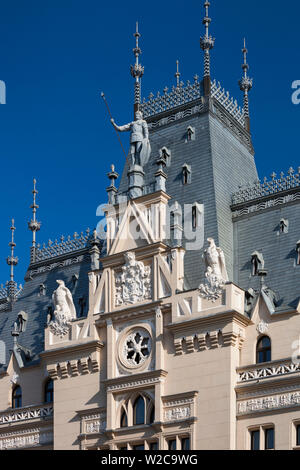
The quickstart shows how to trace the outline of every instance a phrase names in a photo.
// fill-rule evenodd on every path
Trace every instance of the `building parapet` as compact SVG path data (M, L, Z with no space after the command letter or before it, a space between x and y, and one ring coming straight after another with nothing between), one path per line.
M61 237L60 242L56 239L53 243L50 239L47 245L44 243L42 246L38 244L36 250L35 248L34 253L32 249L31 263L36 263L53 258L74 252L87 248L89 241L91 237L89 228L85 233L83 232L79 235L78 233L74 232L73 239L70 235L66 238L63 236Z
M186 86L182 81L177 87L173 86L170 92L166 86L162 95L159 91L156 97L151 93L149 96L148 101L144 98L143 103L141 103L140 107L145 119L150 118L173 109L190 103L203 98L202 87L198 77L194 76L194 83L187 81ZM245 125L245 119L244 110L238 104L222 86L218 81L214 80L211 83L211 97L216 99L244 128Z
M293 168L288 169L288 174L286 175L282 172L278 178L274 172L271 176L271 181L266 176L262 183L259 179L254 185L241 186L238 192L234 193L232 197L232 204L233 206L249 202L258 199L276 194L296 188L300 188L300 166L296 172Z
M20 409L15 409L10 411L2 412L0 414L0 425L7 425L13 423L17 423L23 421L27 421L35 419L44 418L49 418L53 416L53 406L37 406L33 407L28 407Z
M256 367L250 368L238 369L238 376L237 383L243 383L265 379L272 377L276 377L286 375L290 375L295 373L300 372L300 363L291 363L290 360L285 363L281 362L282 363L274 363L264 367Z

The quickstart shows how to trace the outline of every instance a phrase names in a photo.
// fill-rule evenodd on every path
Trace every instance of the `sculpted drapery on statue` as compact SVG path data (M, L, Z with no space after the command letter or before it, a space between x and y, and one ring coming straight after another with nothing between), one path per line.
M206 265L205 282L204 284L200 284L199 288L200 294L204 299L210 300L214 302L220 297L225 287L225 284L228 280L228 276L226 268L225 258L224 253L222 249L216 246L215 242L212 238L208 238L209 247L205 250L203 256Z
M208 238L209 247L205 250L204 255L207 271L210 275L214 276L219 279L224 281L228 281L228 277L227 273L224 253L222 249L216 246L214 239Z
M76 311L71 293L65 285L64 281L56 280L59 286L54 292L52 296L53 306L54 304L54 310L53 314L54 318L50 323L50 327L54 334L60 336L64 336L68 332L69 328L70 321L76 319Z
M134 166L134 165L145 166L149 159L151 151L151 148L149 138L149 132L147 122L143 118L143 114L138 110L135 115L135 120L132 122L123 126L119 126L115 123L114 119L111 119L112 124L117 131L122 132L131 131L130 142L130 153L129 151L131 165Z

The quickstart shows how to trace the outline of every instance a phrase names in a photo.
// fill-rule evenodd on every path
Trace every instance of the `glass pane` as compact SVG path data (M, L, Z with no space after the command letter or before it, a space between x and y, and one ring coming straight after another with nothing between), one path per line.
M145 406L144 399L141 397L139 397L136 401L134 407L134 425L138 425L146 423L145 422Z
M125 411L123 411L121 419L121 427L127 427L128 425L127 419L127 415Z
M272 428L265 430L265 449L267 450L274 449L274 429Z
M300 446L300 425L297 425L296 430L297 434L297 438L296 445L299 446Z
M22 406L22 391L20 386L18 386L14 389L13 393L12 406L14 408L21 408Z
M260 431L258 430L256 431L252 431L251 434L251 450L260 450Z
M135 445L137 446L133 446L133 450L138 450L136 451L140 450L144 450L144 445Z
M182 442L182 450L190 450L190 439L188 438L183 438L181 442Z
M171 450L176 450L176 440L172 440L168 441L168 449Z
M150 442L149 449L152 450L158 450L158 443L156 442L152 442L151 444Z

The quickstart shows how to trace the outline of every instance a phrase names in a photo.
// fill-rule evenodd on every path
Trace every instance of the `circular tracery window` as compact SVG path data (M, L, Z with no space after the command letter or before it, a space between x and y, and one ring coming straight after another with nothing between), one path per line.
M149 357L151 353L151 343L152 343L150 334L147 330L141 329L136 329L126 336L123 345L123 361L128 365L132 367L138 367L144 364Z

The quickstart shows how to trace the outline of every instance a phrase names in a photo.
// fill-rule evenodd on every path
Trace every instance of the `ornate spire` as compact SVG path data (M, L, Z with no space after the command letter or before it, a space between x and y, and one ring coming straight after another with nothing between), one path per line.
M209 18L209 10L210 2L206 0L204 4L205 12L205 16L203 20L203 24L205 25L205 36L200 38L200 43L201 47L204 52L204 95L209 97L210 93L211 87L210 63L210 50L214 47L215 39L209 33L209 26L211 22L211 18Z
M12 219L11 234L11 241L9 244L11 251L10 255L7 259L7 263L10 267L10 280L7 284L8 294L9 299L13 302L16 296L17 292L17 284L14 280L14 268L18 263L18 259L19 258L14 255L14 250L16 246L14 239L14 233L16 229L14 225L14 219Z
M176 81L176 85L178 89L180 86L180 79L181 73L179 71L179 60L176 61L177 70L175 74Z
M28 227L30 231L31 229L33 236L32 243L31 258L31 262L35 261L36 238L36 232L38 232L39 231L41 227L41 223L36 220L36 214L37 210L39 207L36 203L36 197L38 193L36 189L36 181L34 178L33 183L33 192L32 190L33 196L33 204L29 207L32 209L33 215L33 216L30 222L28 222Z
M18 263L18 257L15 257L14 254L14 250L16 246L15 242L14 241L14 233L16 229L14 225L14 219L12 219L11 234L11 241L9 244L9 245L11 249L11 253L9 257L7 259L7 263L10 267L11 268L10 275L10 281L14 282L14 265L15 267Z
M139 37L140 39L141 35L139 32L138 25L138 21L136 24L136 33L135 31L134 36L136 39L136 46L133 50L133 52L135 56L136 61L134 66L131 66L131 74L135 80L134 104L134 109L135 113L138 109L139 111L139 106L141 102L141 79L144 74L144 68L139 62L139 56L140 56L142 52L139 46Z
M253 85L253 81L252 79L248 77L248 74L249 66L247 62L247 55L248 51L246 47L246 41L244 38L244 46L242 50L244 58L244 63L242 64L242 68L244 73L242 78L239 82L240 89L244 92L244 104L245 122L245 126L247 131L250 132L250 128L249 105L249 96L248 94L251 89Z

